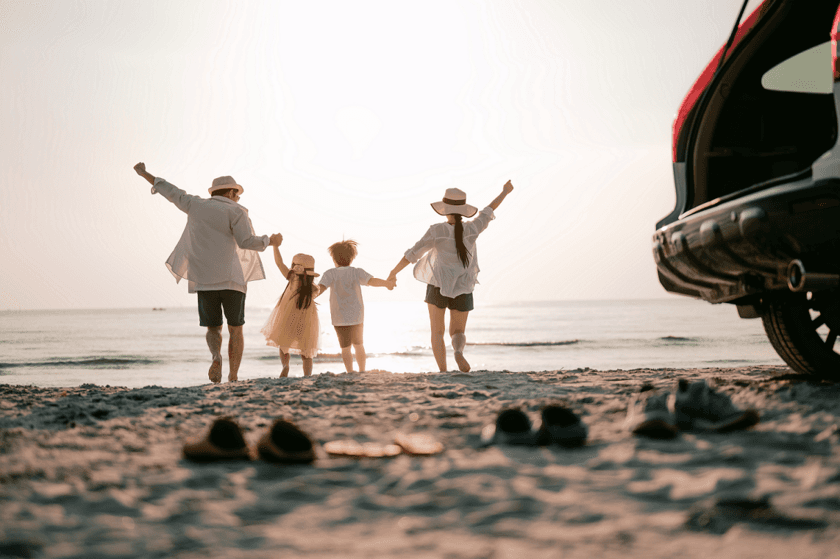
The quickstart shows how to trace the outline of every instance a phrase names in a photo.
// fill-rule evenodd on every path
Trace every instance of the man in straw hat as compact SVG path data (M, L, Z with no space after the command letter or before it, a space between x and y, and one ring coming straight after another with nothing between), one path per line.
M212 356L212 361L208 375L212 382L220 383L222 375L222 312L227 320L230 337L228 346L229 368L228 381L236 381L244 347L243 326L247 282L266 278L258 253L270 246L280 246L283 235L255 236L247 209L237 203L244 190L230 175L216 178L209 189L210 199L188 194L160 177L155 177L146 171L145 164L141 162L134 166L135 171L152 185L151 194L159 193L188 215L185 229L173 252L166 261L166 265L178 282L182 279L188 280L189 293L197 293L200 324L207 328L206 340Z

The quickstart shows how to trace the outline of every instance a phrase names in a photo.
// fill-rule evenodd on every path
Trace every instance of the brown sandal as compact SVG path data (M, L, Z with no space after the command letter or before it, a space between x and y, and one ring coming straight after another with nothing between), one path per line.
M240 426L232 417L218 417L213 423L204 438L189 441L183 445L183 456L187 459L200 462L223 460L252 460L252 452L245 440Z
M310 437L292 422L281 417L276 419L269 430L263 435L258 444L258 452L261 458L268 461L279 463L312 463L316 457L313 443Z

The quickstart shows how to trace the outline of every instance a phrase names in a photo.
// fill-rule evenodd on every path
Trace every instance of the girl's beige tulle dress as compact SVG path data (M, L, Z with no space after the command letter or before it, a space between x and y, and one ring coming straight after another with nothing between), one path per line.
M311 358L317 356L320 327L316 304L314 296L309 307L304 309L297 309L297 292L300 285L300 277L296 274L292 274L292 279L261 330L262 334L266 337L267 345L280 348L284 353L298 353L304 357ZM313 283L313 292L318 293L318 285Z

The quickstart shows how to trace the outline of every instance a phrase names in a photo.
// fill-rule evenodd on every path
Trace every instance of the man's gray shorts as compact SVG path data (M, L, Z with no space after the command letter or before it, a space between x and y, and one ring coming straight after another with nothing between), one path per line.
M229 326L244 326L244 312L246 293L234 290L217 290L213 291L197 291L200 325L204 327L218 327L223 325L222 310Z

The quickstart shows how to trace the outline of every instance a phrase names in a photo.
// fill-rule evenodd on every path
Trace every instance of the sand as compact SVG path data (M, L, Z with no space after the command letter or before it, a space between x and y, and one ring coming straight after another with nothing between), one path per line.
M730 369L504 372L420 374L325 374L307 378L263 379L194 387L130 389L89 385L63 389L0 385L0 557L248 557L477 557L684 557L840 557L840 386L799 377L784 368L746 367ZM396 433L426 432L446 448L437 456L370 459L334 458L320 450L315 464L290 466L257 461L195 464L180 457L183 441L201 434L220 415L233 415L245 428L248 442L255 442L276 416L285 415L310 434L319 445L338 439L389 443ZM751 430L727 434L682 434L670 442L633 437L623 426L630 397L645 382L672 391L678 378L707 379L742 407L756 407L763 419ZM479 433L506 407L520 407L536 420L543 405L558 402L576 410L590 430L584 447L481 447Z

